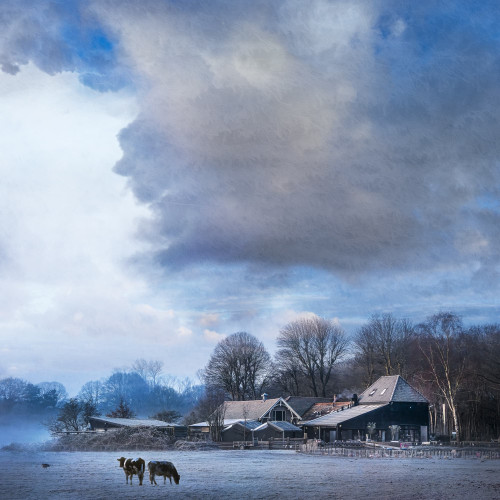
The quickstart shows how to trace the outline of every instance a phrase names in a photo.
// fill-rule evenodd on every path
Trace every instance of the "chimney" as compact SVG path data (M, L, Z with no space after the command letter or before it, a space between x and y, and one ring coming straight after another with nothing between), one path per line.
M268 394L266 393L264 393L260 396L262 397L262 401L266 401L268 396Z
M358 399L357 394L353 394L352 398L353 406L356 406L358 403Z
M333 403L336 403L337 399L337 395L335 394L334 393Z

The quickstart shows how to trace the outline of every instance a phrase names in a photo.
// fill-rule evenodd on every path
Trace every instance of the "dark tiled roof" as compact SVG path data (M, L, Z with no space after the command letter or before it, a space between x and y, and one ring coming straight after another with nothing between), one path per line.
M349 420L386 406L386 404L374 404L370 405L359 405L346 409L347 410L334 411L328 414L301 424L305 426L312 427L320 426L323 427L336 427L337 425Z
M237 421L232 423L226 426L224 422L225 428L224 426L223 432L235 426L240 426L250 431L254 430L262 424L260 422L255 420L251 420L243 421L239 420Z
M349 402L335 402L333 403L317 403L312 406L302 417L303 420L309 420L323 415L329 413L334 410L343 407L349 406L353 403Z
M280 398L273 399L242 401L228 401L224 402L225 411L224 415L224 419L239 419L258 420L265 414L278 402Z
M279 431L284 431L301 432L300 428L288 422L284 421L270 421L265 423L254 429L254 431L257 431L262 430L268 427L271 427Z
M225 419L237 419L242 420L246 419L251 420L258 420L264 416L275 406L281 406L288 407L289 410L293 410L292 413L297 412L282 398L276 398L274 399L242 401L228 401L224 402L225 411L224 416Z
M411 386L398 374L393 376L385 376L381 377L364 391L359 397L359 401L360 405L369 404L395 402L427 402L429 401Z
M333 399L329 398L311 397L290 396L286 398L286 402L302 417L314 404L319 403L331 403Z

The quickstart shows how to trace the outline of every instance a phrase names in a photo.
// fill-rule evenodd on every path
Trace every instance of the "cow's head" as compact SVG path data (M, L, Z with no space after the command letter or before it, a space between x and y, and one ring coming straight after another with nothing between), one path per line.
M119 466L123 468L126 458L124 457L122 457L116 460L119 461Z

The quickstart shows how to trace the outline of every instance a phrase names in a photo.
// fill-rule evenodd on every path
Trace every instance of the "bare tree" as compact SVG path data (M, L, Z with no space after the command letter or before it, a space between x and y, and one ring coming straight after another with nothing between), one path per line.
M145 359L140 358L140 359L135 360L131 367L132 371L136 372L138 374L145 380L147 379L147 375L148 363Z
M56 421L61 424L63 429L67 431L76 431L80 430L82 424L81 415L81 405L77 398L72 398L62 406Z
M326 391L334 365L347 351L348 341L342 328L333 322L317 316L302 318L288 324L280 331L277 341L279 349L277 353L277 363L295 363L300 369L309 382L314 396L321 396L326 397Z
M381 315L373 315L367 324L363 325L356 334L354 341L357 353L357 359L360 364L364 365L366 381L368 386L380 375L391 375L398 374L408 378L409 372L409 354L414 336L414 327L408 319L396 319L391 313Z
M375 336L372 328L368 325L364 325L359 329L354 338L354 344L356 351L356 362L363 367L364 373L364 382L366 386L371 385L376 379L379 366L379 360L376 348Z
M222 431L224 427L225 410L224 399L224 391L209 386L206 390L203 396L190 414L183 419L186 426L196 422L205 421L208 423L210 434L210 438L214 441L220 441L222 438Z
M245 332L237 332L224 339L217 344L203 373L205 384L210 387L221 389L230 394L233 400L256 399L267 379L271 362L270 357L263 344L255 337Z
M462 385L465 373L466 354L464 350L462 323L458 316L449 312L442 312L428 318L419 328L421 335L419 341L419 347L426 361L430 376L438 391L448 406L452 416L457 438L460 439L460 426L458 412L458 394Z
M144 380L148 381L153 388L157 385L159 376L162 372L164 362L156 360L151 360L147 361L141 358L136 360L132 366L132 370L139 374Z
M56 401L56 405L59 405L63 402L68 398L68 394L63 384L59 382L53 381L55 382L42 382L37 384L37 387L39 387L41 392L40 395L43 398L49 396L54 397Z
M303 387L304 377L302 372L295 362L291 359L281 358L279 363L275 363L274 375L273 379L277 386L288 395L297 396L303 395Z
M78 397L80 400L88 402L96 407L96 408L100 406L103 401L104 391L104 386L102 382L98 381L89 381L83 385L78 394Z

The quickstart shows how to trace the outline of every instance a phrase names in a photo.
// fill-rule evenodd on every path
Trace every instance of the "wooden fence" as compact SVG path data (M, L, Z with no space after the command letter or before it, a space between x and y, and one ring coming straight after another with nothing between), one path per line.
M227 449L252 449L291 450L299 451L300 445L304 442L304 438L289 438L291 439L280 440L276 439L267 441L257 440L255 442L249 441L236 441L225 443L216 443L220 448Z
M308 454L338 456L360 458L430 458L445 459L464 458L487 459L500 459L500 451L496 450L492 450L446 449L437 449L417 447L417 448L406 449L375 447L353 448L324 445L319 447L317 443L307 443L299 445L298 451Z

